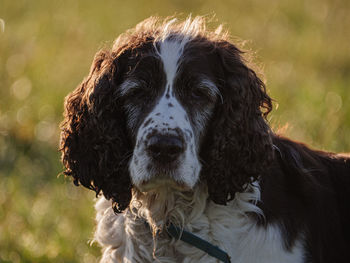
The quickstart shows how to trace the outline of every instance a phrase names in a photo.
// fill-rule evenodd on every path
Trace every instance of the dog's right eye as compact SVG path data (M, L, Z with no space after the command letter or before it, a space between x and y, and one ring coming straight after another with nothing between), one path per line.
M127 97L131 96L135 96L141 93L142 93L142 88L140 87L133 87L129 89L123 93L123 96Z
M149 84L143 81L137 80L138 81L132 80L128 80L122 84L120 88L120 95L123 97L133 97L137 96L146 95L150 92Z

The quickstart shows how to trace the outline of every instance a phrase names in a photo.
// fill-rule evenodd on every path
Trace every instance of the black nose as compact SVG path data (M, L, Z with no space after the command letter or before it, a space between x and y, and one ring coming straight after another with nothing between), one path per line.
M172 135L155 135L150 138L148 143L147 150L150 155L153 159L158 161L161 162L168 163L173 161L177 159L180 154L185 151L184 142L179 137Z

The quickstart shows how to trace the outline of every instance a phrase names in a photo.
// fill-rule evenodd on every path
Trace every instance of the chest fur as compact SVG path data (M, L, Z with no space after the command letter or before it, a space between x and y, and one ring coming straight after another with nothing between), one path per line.
M193 219L185 225L185 229L219 247L228 253L232 263L252 263L279 262L294 263L303 262L303 246L301 238L288 252L284 247L283 234L278 226L272 224L265 227L257 225L256 221L244 212L248 210L262 213L252 202L243 202L240 198L226 206L222 206L209 202L201 213L188 215ZM218 260L208 255L204 252L182 241L171 240L166 232L152 237L152 232L142 219L137 219L134 214L129 211L123 214L115 215L109 203L105 200L100 200L96 207L98 211L97 218L98 224L95 239L105 248L101 262L187 262L218 262Z

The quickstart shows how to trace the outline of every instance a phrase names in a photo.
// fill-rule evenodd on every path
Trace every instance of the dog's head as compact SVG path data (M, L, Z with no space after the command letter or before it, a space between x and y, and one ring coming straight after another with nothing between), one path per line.
M144 191L168 185L179 190L192 190L200 180L207 182L210 197L215 203L224 204L232 198L237 191L242 191L246 185L255 180L271 159L272 151L269 128L264 117L271 111L271 100L266 93L264 84L243 60L241 51L227 40L226 33L206 31L204 18L199 17L178 23L174 20L160 21L154 18L148 19L118 38L111 50L103 50L97 53L88 76L77 89L67 96L65 103L65 118L61 125L61 141L62 161L66 168L65 174L73 177L75 183L103 193L107 199L112 199L120 212L130 203L132 186Z

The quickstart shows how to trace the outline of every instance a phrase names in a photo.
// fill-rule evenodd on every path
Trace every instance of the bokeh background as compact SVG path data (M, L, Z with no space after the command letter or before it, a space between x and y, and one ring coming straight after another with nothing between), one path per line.
M93 193L79 187L74 187L70 181L58 175L62 170L58 151L59 123L62 119L63 101L66 94L74 89L88 72L93 56L98 49L111 43L122 32L151 15L167 16L177 14L184 18L190 13L194 15L217 15L213 27L223 22L233 36L246 41L245 48L256 52L255 62L264 69L268 90L279 106L270 116L270 122L277 129L282 127L286 135L325 150L345 152L350 149L350 0L283 0L279 1L247 0L142 0L138 1L52 0L0 0L0 7L0 262L96 262L100 254L97 245L89 245L94 228Z

